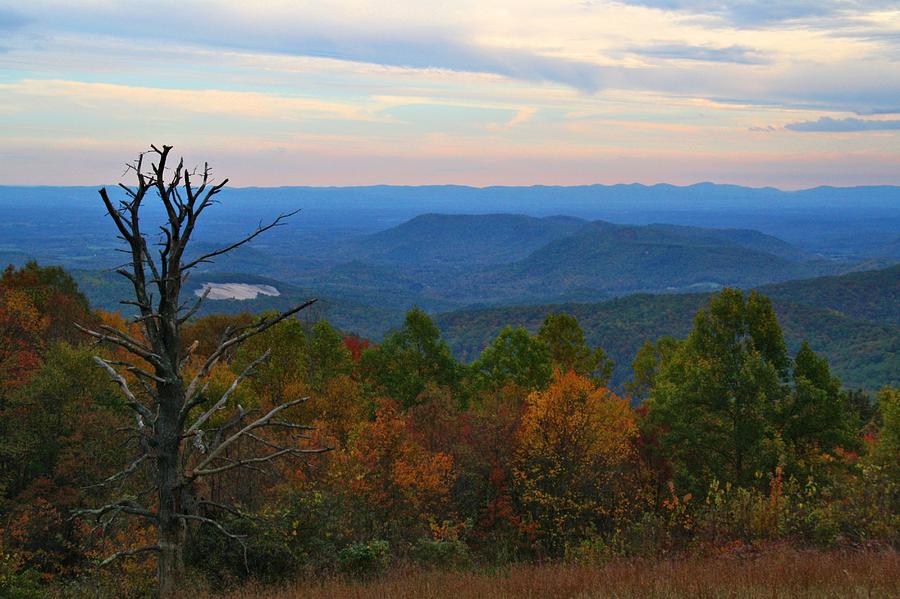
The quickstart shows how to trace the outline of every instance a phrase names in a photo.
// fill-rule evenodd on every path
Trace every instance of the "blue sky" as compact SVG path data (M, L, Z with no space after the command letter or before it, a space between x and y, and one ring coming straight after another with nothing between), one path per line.
M0 184L94 184L117 180L123 163L151 143L173 143L189 162L208 160L237 185L473 184L690 183L704 180L786 188L900 182L900 2L881 0L689 0L426 2L297 1L15 2L0 0Z

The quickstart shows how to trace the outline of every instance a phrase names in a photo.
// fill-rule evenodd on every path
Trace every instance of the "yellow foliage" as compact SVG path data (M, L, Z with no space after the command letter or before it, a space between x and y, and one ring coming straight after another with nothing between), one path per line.
M533 392L528 398L520 429L520 448L524 454L553 455L566 458L570 464L588 465L601 459L609 463L618 463L628 458L631 451L631 440L638 433L633 415L626 401L605 388L596 386L591 380L570 371L564 374L557 372L551 385L544 391Z
M636 472L632 442L637 434L637 428L631 411L626 401L588 379L571 371L564 374L557 371L551 384L546 390L532 393L527 400L518 435L518 451L514 474L521 498L532 520L540 525L547 550L560 551L571 541L587 537L599 531L611 529L639 506L642 496L639 478Z

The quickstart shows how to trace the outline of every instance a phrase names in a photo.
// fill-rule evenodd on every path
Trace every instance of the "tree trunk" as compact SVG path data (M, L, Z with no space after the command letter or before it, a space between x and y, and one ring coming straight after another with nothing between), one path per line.
M180 430L177 426L178 410L183 401L178 401L180 389L160 386L160 405L157 466L158 486L158 538L160 550L159 561L159 596L164 598L173 596L184 573L183 551L184 537L182 520L177 516L181 513L180 464Z
M158 563L159 597L166 598L174 596L183 570L183 563L179 532L177 526L172 530L165 530L160 526L158 537L160 549Z

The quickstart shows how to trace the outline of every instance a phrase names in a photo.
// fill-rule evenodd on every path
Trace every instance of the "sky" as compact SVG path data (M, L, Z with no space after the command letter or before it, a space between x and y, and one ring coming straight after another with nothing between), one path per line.
M794 189L824 185L900 184L900 0L498 0L264 1L0 0L0 184L90 185L120 181L125 165L150 144L172 144L190 165L206 162L237 186L413 184L494 185L715 182Z

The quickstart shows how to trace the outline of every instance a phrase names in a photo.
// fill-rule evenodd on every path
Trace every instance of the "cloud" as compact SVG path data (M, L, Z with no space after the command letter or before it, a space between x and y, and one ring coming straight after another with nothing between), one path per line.
M361 121L373 121L375 117L350 104L338 102L265 93L208 89L196 90L58 80L36 80L26 79L10 84L0 84L0 92L23 103L33 103L44 99L57 100L65 97L64 101L75 105L97 107L110 111L120 108L125 112L141 109L145 115L150 111L169 111L170 113L227 114L248 118L263 119L279 118L296 119L304 118Z
M815 121L806 121L786 124L785 129L798 132L852 132L875 131L900 130L900 120L872 120L853 118L836 119L829 117L821 117Z
M10 9L0 7L0 30L10 30L17 29L29 23L30 19L19 13Z
M525 81L558 83L588 93L596 92L604 86L603 67L594 62L541 52L531 48L479 41L465 22L445 22L426 11L410 7L407 15L390 8L380 13L346 6L298 8L289 2L275 3L265 11L235 2L221 2L212 10L208 3L184 4L168 0L160 0L153 4L125 8L114 3L100 3L76 9L62 4L38 5L33 19L48 27L84 35L119 36L126 30L131 37L171 44L200 46L209 48L333 59L394 67L492 74ZM133 22L143 25L135 30Z
M488 130L497 131L509 130L532 119L537 110L533 107L524 107L515 112L515 113L506 123L492 123L488 125Z
M774 132L777 130L774 126L770 125L766 126L754 126L747 129L752 132L758 132L767 133Z
M755 49L746 46L734 45L722 47L692 45L677 43L665 43L633 47L629 51L633 53L647 57L667 59L740 64L771 64L771 59Z
M624 4L647 7L667 11L713 16L735 25L752 27L757 26L764 27L791 21L820 19L830 17L862 14L875 10L896 8L896 0L697 0L618 0Z
M900 106L896 107L881 108L860 110L856 111L856 114L860 116L870 116L887 115L900 114Z
M282 37L274 31L268 40L223 36L208 36L208 44L240 49L259 50L301 56L328 58L397 67L485 73L529 81L543 81L561 84L589 93L597 91L604 86L603 69L599 64L560 57L545 55L522 49L479 45L452 31L435 31L420 33L368 32L332 30L329 35L307 31L299 31Z

